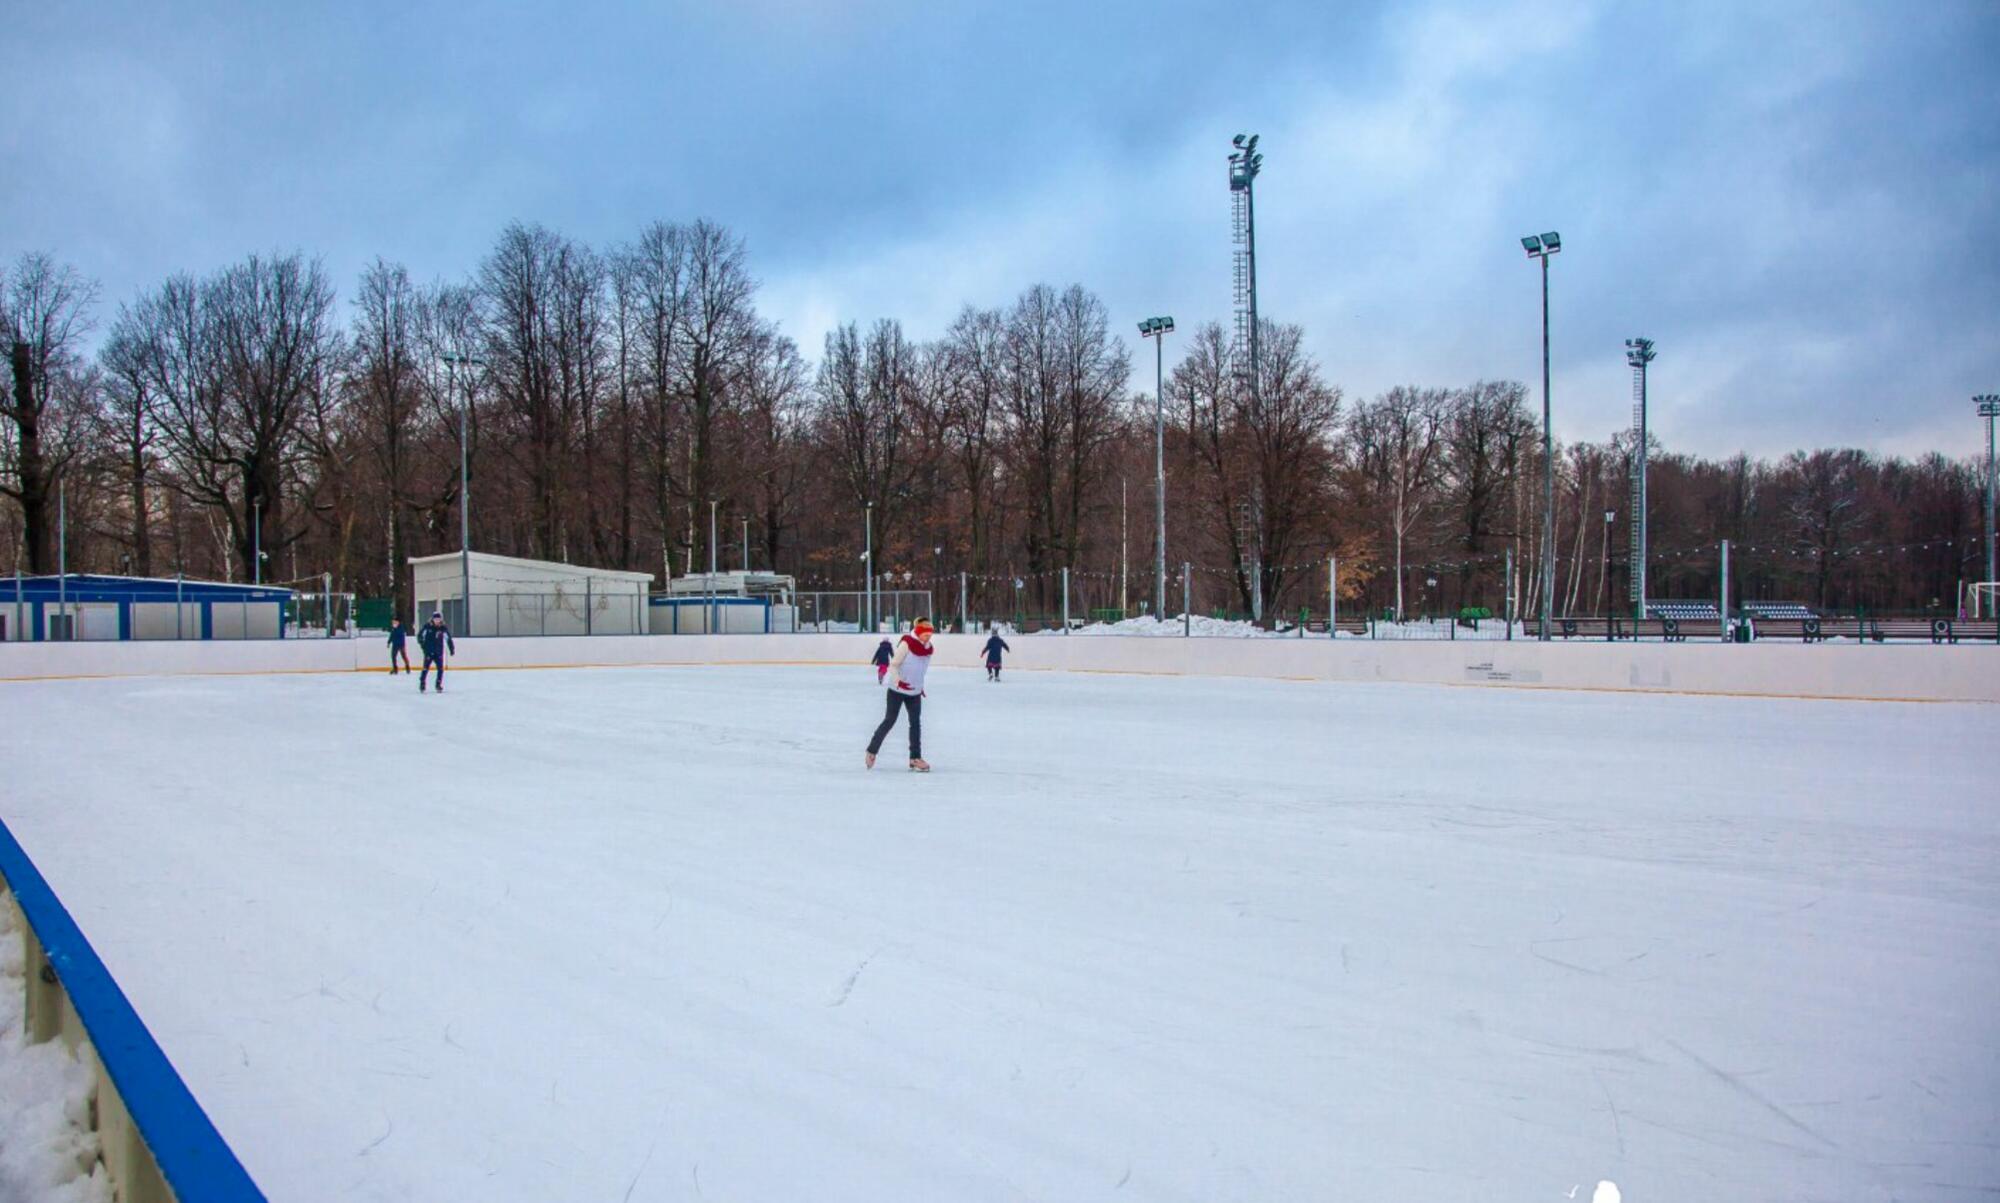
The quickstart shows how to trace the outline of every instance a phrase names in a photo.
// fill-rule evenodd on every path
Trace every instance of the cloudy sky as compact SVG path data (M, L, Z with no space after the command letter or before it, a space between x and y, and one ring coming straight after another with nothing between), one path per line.
M1229 317L1228 140L1237 131L1260 133L1267 163L1257 189L1261 300L1265 315L1302 324L1328 377L1355 398L1401 383L1444 385L1505 376L1539 385L1539 283L1518 236L1560 230L1566 249L1553 263L1554 401L1559 435L1602 439L1629 416L1625 337L1654 337L1654 429L1669 448L1712 454L1832 445L1968 454L1983 444L1969 395L2000 389L2000 5L1989 0L1883 3L1304 2L1271 4L895 3L775 0L627 6L259 3L14 3L0 97L0 255L46 249L101 281L107 321L117 303L177 270L204 272L253 252L298 249L321 256L344 288L376 254L405 263L420 280L468 275L508 220L536 221L605 247L650 221L713 217L746 237L764 309L815 356L831 323L894 316L919 338L936 334L962 304L1003 305L1029 284L1083 282L1124 327L1166 313L1183 327Z

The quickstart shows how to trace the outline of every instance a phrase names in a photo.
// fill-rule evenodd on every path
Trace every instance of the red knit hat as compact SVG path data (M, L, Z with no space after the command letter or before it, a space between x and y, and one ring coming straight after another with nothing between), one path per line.
M935 628L929 619L925 618L918 618L914 624L913 633L921 634L934 632Z

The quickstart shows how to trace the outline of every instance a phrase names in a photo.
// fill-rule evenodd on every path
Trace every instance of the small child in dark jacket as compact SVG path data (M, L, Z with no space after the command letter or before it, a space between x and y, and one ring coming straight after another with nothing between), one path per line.
M893 656L893 650L891 641L887 639L882 639L872 658L872 663L877 667L878 679L878 685L883 683Z
M1011 648L995 631L984 646L986 667L989 681L999 681L1002 665L1002 652L1011 652Z
M403 673L413 671L406 648L407 631L401 623L399 618L392 618L392 625L388 633L387 645L389 649L392 675L397 674L399 658Z

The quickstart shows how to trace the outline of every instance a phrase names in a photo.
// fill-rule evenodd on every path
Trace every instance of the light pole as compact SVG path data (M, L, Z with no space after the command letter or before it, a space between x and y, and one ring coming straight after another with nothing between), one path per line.
M253 514L253 583L261 586L261 567L263 556L261 549L261 495L252 498Z
M1634 603L1634 620L1645 620L1648 594L1648 460L1647 365L1656 357L1653 340L1645 338L1626 339L1628 365L1634 370L1634 425L1636 440L1632 524L1631 596Z
M1254 231L1254 181L1260 172L1263 155L1257 152L1258 136L1239 134L1231 141L1236 150L1229 156L1229 184L1233 202L1233 232L1238 247L1234 263L1237 335L1239 345L1247 345L1249 359L1248 382L1253 423L1260 425L1263 417L1261 405L1260 345ZM1249 576L1251 584L1250 599L1253 621L1262 621L1262 498L1253 484L1251 503L1255 521L1256 543Z
M1149 318L1139 323L1141 337L1155 340L1156 350L1156 575L1154 601L1154 616L1163 621L1166 607L1164 465L1163 347L1164 335L1175 330L1171 316Z
M1551 640L1552 596L1555 584L1554 511L1554 465L1552 445L1550 382L1548 262L1562 248L1559 233L1551 231L1540 235L1525 236L1520 240L1529 257L1540 260L1542 271L1542 291L1544 391L1543 440L1544 464L1544 500L1542 586L1540 600L1540 641Z
M471 607L469 557L469 419L471 387L468 379L463 392L461 410L460 516L461 522L462 618L463 631L458 632L471 637L470 623ZM485 366L484 359L466 355L447 354L441 357L448 366L448 387L456 382L460 367Z
M2000 417L2000 395L1988 394L1974 396L1977 412L1986 419L1987 447L1987 460L1985 505L1986 578L1988 582L2000 581L2000 566L1996 566L1995 477L1995 420Z
M745 517L741 519L742 529L742 571L747 575L750 570L749 545L748 536L749 518Z
M1604 520L1603 537L1601 541L1600 562L1600 581L1597 604L1593 608L1594 612L1603 613L1606 602L1606 587L1608 576L1608 548L1609 536L1615 517L1615 511L1608 509L1603 512Z
M875 583L872 553L872 513L875 503L871 500L865 504L865 540L864 561L866 569L863 604L863 619L870 633L874 633L876 626L873 613L873 604Z

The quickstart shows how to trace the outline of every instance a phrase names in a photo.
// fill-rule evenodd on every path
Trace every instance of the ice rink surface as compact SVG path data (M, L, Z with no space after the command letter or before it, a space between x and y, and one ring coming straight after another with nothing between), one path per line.
M245 1164L274 1200L1565 1200L1614 1179L1627 1201L1989 1199L2000 1182L2000 804L1993 786L1995 708L1016 673L998 687L960 670L933 673L925 734L933 775L904 772L900 731L872 774L859 761L883 695L862 666L455 673L444 697L420 697L406 678L344 675L0 684L0 812L50 879Z

